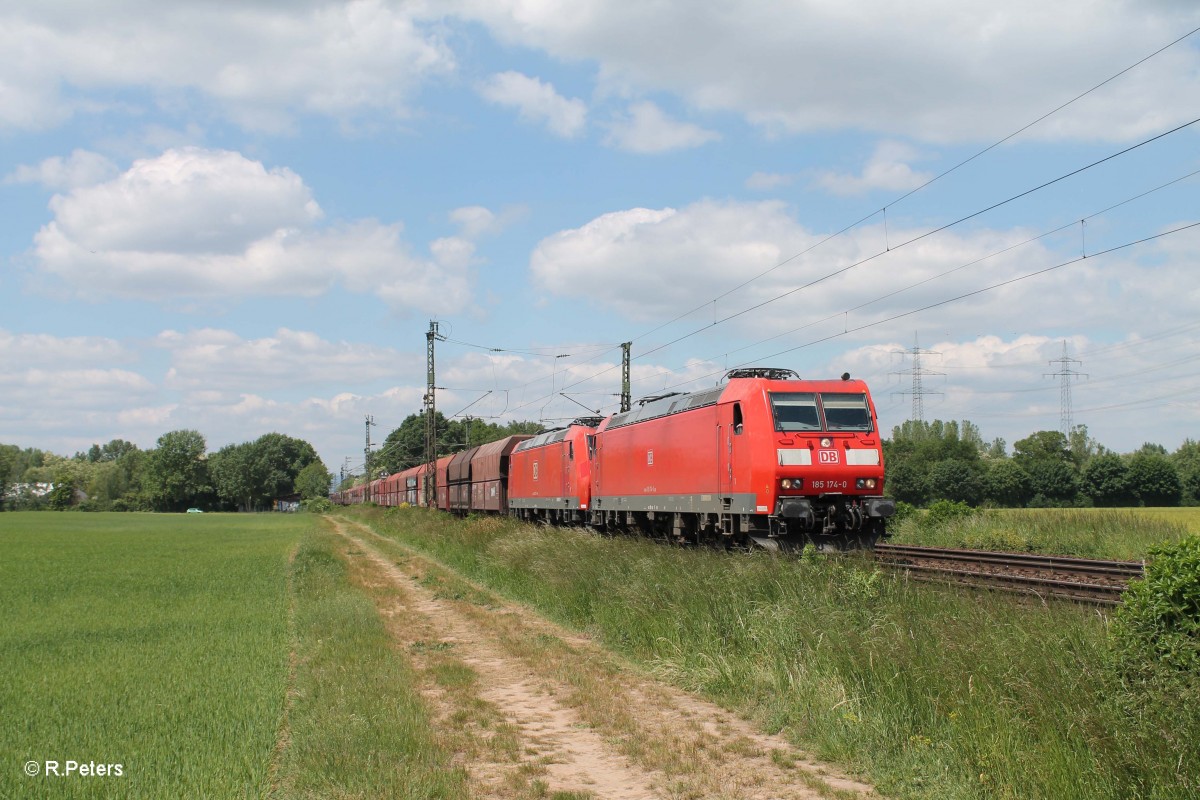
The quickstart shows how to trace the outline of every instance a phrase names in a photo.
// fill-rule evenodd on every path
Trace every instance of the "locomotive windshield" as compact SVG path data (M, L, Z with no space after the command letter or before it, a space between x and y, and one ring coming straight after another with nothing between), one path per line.
M821 430L821 425L817 410L816 395L811 393L771 392L770 397L777 431L798 431Z
M870 414L864 394L844 394L822 393L821 401L828 430L865 431L871 431L871 421Z
M819 408L816 393L771 392L770 396L776 431L787 432L828 430L833 431L872 431L870 413L865 394L859 393L821 393Z

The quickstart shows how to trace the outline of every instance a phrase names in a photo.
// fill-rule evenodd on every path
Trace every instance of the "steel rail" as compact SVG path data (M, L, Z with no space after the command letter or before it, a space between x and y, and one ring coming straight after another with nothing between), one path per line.
M910 545L900 545L880 543L875 546L875 554L891 557L909 557L958 562L1032 568L1048 571L1056 571L1103 576L1138 578L1144 575L1144 562L1138 562L1098 560L1056 555L1046 555L929 547Z
M939 577L967 585L1033 593L1038 595L1106 605L1117 604L1129 580L1144 576L1144 564L1137 562L1102 561L1063 556L1049 556L940 548L906 545L877 544L874 556L883 563L907 571L919 580L936 581Z

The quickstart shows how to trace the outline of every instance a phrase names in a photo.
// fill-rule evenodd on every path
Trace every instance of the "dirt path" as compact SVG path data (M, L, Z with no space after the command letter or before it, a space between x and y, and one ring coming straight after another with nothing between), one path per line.
M873 788L806 758L782 738L766 735L723 709L645 677L579 635L572 635L525 608L506 603L449 570L356 522L329 518L344 539L354 578L371 592L394 637L413 659L442 741L458 755L476 797L649 798L874 798Z

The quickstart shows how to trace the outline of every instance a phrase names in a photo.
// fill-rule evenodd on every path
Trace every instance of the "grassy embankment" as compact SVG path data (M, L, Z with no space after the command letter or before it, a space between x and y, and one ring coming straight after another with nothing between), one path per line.
M985 595L915 584L854 559L788 559L668 548L642 541L518 525L496 519L459 522L411 508L389 512L369 509L348 512L387 536L432 555L491 588L535 606L552 618L583 630L667 680L713 698L787 734L800 745L869 776L886 795L902 798L1060 798L1195 797L1200 794L1200 723L1195 714L1179 719L1179 729L1129 726L1131 709L1112 669L1106 620L1093 610L1069 605L1040 606L1005 595Z
M1141 560L1152 546L1177 541L1191 533L1200 535L1200 508L1165 508L1161 509L1034 509L976 510L965 515L938 520L936 513L917 511L891 527L893 543L1017 552L1043 553L1112 560Z
M0 513L0 797L368 797L382 791L398 796L461 797L461 777L444 769L448 758L424 737L428 726L420 702L407 686L407 663L393 647L371 602L350 582L332 536L307 516ZM121 777L27 777L23 764L48 760L122 764Z

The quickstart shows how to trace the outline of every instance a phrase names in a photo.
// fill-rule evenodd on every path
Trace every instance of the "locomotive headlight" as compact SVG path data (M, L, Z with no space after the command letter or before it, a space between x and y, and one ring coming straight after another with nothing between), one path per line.
M829 437L823 437L820 441L820 446L824 448L828 448L832 446L832 439Z
M856 488L861 489L875 489L877 485L877 480L874 478L860 478L856 480Z
M790 479L786 478L781 480L781 488L785 490L794 489L803 489L803 478Z

